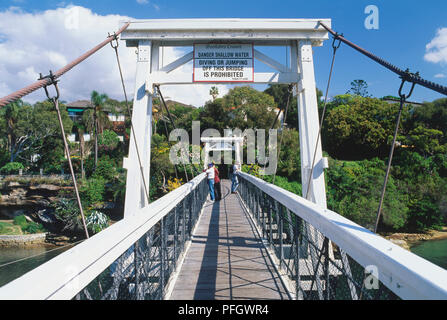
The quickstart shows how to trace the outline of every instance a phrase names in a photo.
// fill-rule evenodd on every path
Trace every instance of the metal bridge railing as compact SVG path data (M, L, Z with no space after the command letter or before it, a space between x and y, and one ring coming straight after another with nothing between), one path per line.
M344 299L362 300L371 299L447 299L447 271L407 251L332 211L324 209L303 198L248 174L241 173L240 194L242 201L256 222L259 230L272 252L285 281L297 299L318 299L323 300Z
M35 269L0 289L0 300L53 299L136 300L163 299L171 277L191 235L207 197L206 175L203 173L193 180L154 202L134 215L118 222L107 229Z

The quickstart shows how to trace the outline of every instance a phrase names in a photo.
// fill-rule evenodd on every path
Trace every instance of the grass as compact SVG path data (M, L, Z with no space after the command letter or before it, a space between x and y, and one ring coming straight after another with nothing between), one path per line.
M16 216L14 219L14 225L18 226L24 234L33 234L37 233L46 232L45 231L44 227L40 224L33 222L29 222L24 215L20 215L22 216Z
M12 223L4 221L0 221L0 235L22 235L23 233L21 227Z

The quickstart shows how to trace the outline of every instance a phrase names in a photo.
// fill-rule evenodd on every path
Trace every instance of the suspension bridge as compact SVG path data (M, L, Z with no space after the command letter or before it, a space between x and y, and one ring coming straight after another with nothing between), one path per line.
M322 300L345 299L447 299L447 271L411 253L332 211L327 209L324 172L328 168L321 149L321 121L318 114L312 50L333 35L334 39L331 74L337 48L342 43L349 45L397 74L403 81L400 89L401 107L411 94L402 93L404 83L417 84L446 95L447 88L422 79L419 75L404 71L369 53L333 31L330 19L194 19L190 20L143 20L124 23L121 29L94 48L62 69L43 77L37 82L0 100L0 107L43 87L59 113L59 80L65 73L108 44L114 48L122 80L122 71L118 53L118 36L129 46L137 48L137 69L133 110L128 109L132 120L129 156L125 161L127 180L124 219L101 232L76 246L1 288L0 299L76 299L99 300L196 299L316 299ZM183 72L180 67L197 59L196 51L205 44L232 46L248 45L251 51L244 57L252 62L256 60L272 68L273 72L257 72L252 64L252 74L235 75L239 79L229 79L230 83L246 82L268 84L280 83L293 84L293 94L298 100L303 197L280 188L247 173L239 173L240 184L237 194L231 194L227 180L223 182L223 199L219 202L208 202L207 174L201 173L182 186L154 202L149 202L150 155L152 112L152 99L162 86L205 82L200 75ZM166 65L160 65L160 48L165 47L194 47L193 51ZM256 49L263 46L285 46L290 52L290 65L286 66ZM57 95L51 97L48 89L54 85ZM239 155L241 139L233 147ZM73 181L77 187L76 177L70 164ZM122 81L125 99L128 103L126 89ZM63 134L67 156L70 152ZM384 184L382 197L386 190L387 173ZM388 170L392 160L392 147ZM82 206L77 196L82 215Z

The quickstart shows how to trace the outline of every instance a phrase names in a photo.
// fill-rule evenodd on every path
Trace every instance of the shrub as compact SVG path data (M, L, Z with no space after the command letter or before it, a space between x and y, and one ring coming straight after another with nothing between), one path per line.
M100 177L95 178L91 178L85 181L81 187L80 191L82 202L85 206L89 206L98 204L104 201L105 187L105 180Z
M115 166L113 162L108 156L104 156L98 160L98 163L96 169L93 174L93 178L99 179L97 178L99 178L103 179L107 181L111 181L115 176L116 175L116 171Z
M34 222L28 222L25 216L21 215L14 218L14 225L19 225L23 232L31 234L44 232L46 231L42 225Z
M19 215L21 216L16 216L14 219L14 224L19 226L23 229L22 230L28 225L28 221L27 221L25 216L23 215Z
M61 231L67 231L70 233L79 233L83 231L82 221L80 216L80 212L76 201L67 199L61 199L53 205L55 211L55 215L57 219L61 221L63 226Z
M21 169L23 170L24 168L23 164L16 162L11 162L9 163L8 163L0 169L0 173L5 174L10 174L19 173L20 168Z
M98 147L102 150L107 151L111 151L117 148L119 144L120 141L117 134L113 131L109 130L104 130L102 134L98 136Z
M34 222L30 222L24 229L21 230L29 234L42 233L46 231L42 225Z
M95 234L107 228L109 224L109 218L104 213L97 211L92 211L86 218L86 223L89 230Z
M182 186L183 182L182 179L173 178L173 180L168 180L167 184L167 188L169 192L173 191L181 186Z

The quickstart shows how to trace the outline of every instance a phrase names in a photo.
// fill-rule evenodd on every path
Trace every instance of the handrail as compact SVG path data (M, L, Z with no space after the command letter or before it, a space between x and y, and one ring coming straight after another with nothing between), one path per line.
M195 189L196 189L205 178L207 174L203 173L194 179L144 208L135 214L120 221L94 236L8 284L0 288L0 300L22 300L71 299L89 284L156 224L162 219Z
M246 173L240 173L240 176L286 207L292 212L311 225L339 247L365 268L372 265L376 266L379 271L379 280L399 297L405 299L447 299L447 271L440 267L396 245L389 241L332 211L321 207L297 195Z

